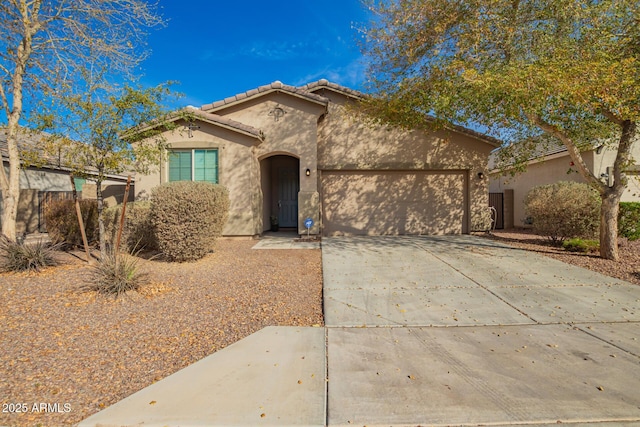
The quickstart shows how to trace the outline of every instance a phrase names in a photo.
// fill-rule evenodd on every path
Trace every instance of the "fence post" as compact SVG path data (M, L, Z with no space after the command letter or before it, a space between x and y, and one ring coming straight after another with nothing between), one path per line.
M120 247L120 243L124 225L126 208L127 201L130 188L131 178L130 174L127 179L124 196L122 209L119 227L116 242L115 250L118 251Z
M81 209L77 195L73 173L69 175L72 187L73 197L76 213L78 220L85 251L86 253L88 263L91 263L91 258L83 221L81 213Z

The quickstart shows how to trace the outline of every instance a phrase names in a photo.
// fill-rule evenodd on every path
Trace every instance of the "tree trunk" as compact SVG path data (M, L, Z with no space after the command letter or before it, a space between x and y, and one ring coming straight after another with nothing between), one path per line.
M100 249L101 259L105 259L106 253L105 228L103 214L104 203L102 191L101 187L102 183L101 179L96 180L96 190L97 206L98 214L99 236L99 243Z
M2 222L2 234L10 240L14 242L16 241L16 226L17 210L18 200L14 196L13 191L3 192L2 202L3 200L3 208L1 220Z
M10 240L16 242L16 222L18 205L20 193L19 185L20 171L20 159L17 145L18 131L19 127L15 116L11 115L8 120L7 133L7 148L9 160L9 170L8 177L6 172L3 168L0 178L2 191L3 209L1 218L2 222L2 234Z
M620 196L611 192L607 192L601 196L602 200L600 222L600 256L605 259L618 261L619 257L617 237L618 237L618 217Z

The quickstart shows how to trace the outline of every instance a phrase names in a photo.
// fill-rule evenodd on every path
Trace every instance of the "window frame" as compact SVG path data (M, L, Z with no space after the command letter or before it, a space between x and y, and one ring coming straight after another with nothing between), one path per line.
M175 153L190 153L190 181L199 182L210 182L218 185L220 181L219 164L219 158L220 150L217 148L174 148L167 150L169 151L167 159L167 182L188 181L185 179L171 180L171 156ZM196 180L196 152L202 152L205 157L207 152L215 152L215 157L214 180L212 181L204 179ZM204 172L206 176L206 159L205 162Z

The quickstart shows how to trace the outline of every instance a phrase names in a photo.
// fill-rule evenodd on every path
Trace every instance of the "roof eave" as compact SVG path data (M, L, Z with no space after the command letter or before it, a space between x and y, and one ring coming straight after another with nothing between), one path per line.
M249 127L241 123L234 125L230 119L217 118L213 113L203 111L199 109L191 107L186 107L173 113L164 121L173 123L180 120L185 120L185 116L184 113L193 115L193 119L211 124L211 125L223 128L242 135L258 140L259 143L264 141L264 135L259 129L245 129ZM162 123L157 123L153 124L146 124L139 129L135 129L132 133L146 131L162 125Z

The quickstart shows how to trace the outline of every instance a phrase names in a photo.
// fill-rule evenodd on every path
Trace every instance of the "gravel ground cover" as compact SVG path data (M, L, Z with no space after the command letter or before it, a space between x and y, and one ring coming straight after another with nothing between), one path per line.
M586 254L565 251L560 247L553 246L547 237L537 235L527 229L514 229L510 230L497 230L489 234L480 234L481 236L499 241L512 246L534 251L561 261L640 285L640 240L629 241L624 238L619 238L619 248L620 260L616 262L600 258L597 253Z
M141 260L140 268L149 274L150 283L140 290L116 299L77 290L90 278L90 269L76 258L63 254L66 264L36 273L0 273L0 349L0 425L17 426L56 426L71 425L149 385L267 326L323 326L321 254L319 250L250 250L256 242L247 240L220 240L214 253L197 262L179 264L153 260Z

